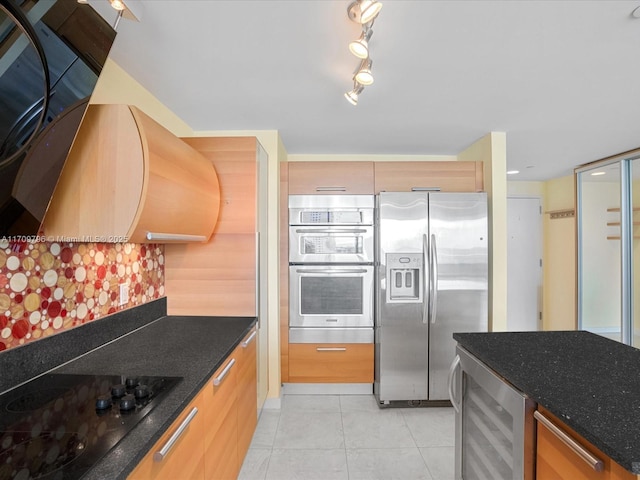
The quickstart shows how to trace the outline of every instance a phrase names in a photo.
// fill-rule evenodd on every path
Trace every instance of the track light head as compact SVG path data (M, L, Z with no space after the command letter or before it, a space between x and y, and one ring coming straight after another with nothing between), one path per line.
M353 105L357 105L358 101L358 97L362 92L364 90L364 86L355 82L354 81L354 86L352 90L344 94L345 98Z
M125 3L120 0L109 0L110 3L113 9L114 8L115 10L122 11L126 9Z
M369 56L369 50L368 43L372 35L373 30L369 28L363 31L358 39L353 41L349 43L349 48L352 54L359 58L364 59Z
M351 20L357 23L363 24L367 24L373 21L379 13L382 7L382 3L376 0L356 0L348 6L348 15Z
M360 64L356 70L354 77L354 81L362 85L367 86L373 84L374 80L371 70L372 66L372 60L369 58L362 60Z

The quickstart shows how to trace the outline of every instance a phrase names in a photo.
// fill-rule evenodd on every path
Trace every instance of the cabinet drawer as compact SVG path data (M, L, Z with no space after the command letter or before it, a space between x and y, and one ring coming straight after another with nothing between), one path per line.
M202 438L204 433L202 413L204 408L203 396L201 392L182 413L138 465L128 478L132 480L174 480L178 478L186 480L204 479L204 452ZM161 451L163 455L159 455Z
M637 477L619 465L544 409L540 408L536 414L537 419L536 478L540 480L571 480L576 479L593 480L632 480ZM595 459L603 463L600 471L595 470L582 456L567 445L558 435L554 434L552 430L554 426L559 430L559 435L577 444L577 449L586 452ZM549 421L551 426L546 426ZM540 419L540 413L544 418Z
M288 166L289 182L289 194L374 194L374 175L373 162L290 162Z
M373 383L374 355L374 344L289 344L289 382L297 383Z

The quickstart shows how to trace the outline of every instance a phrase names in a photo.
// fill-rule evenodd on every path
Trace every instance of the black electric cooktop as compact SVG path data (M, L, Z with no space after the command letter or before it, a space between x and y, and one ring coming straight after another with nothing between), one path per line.
M138 422L142 420L181 379L180 377L126 377L114 375L92 375L49 374L37 378L0 396L0 480L10 479L19 480L36 479L59 480L78 480L102 457L120 441Z

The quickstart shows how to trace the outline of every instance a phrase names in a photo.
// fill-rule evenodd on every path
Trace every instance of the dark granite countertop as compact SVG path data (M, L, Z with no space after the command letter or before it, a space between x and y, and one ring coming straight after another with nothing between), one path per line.
M111 342L56 369L54 373L95 374L111 374L131 376L176 376L183 377L182 381L97 464L83 479L91 480L124 479L133 469L188 404L203 387L208 379L251 329L256 319L252 317L195 317L165 316Z
M578 433L626 469L634 473L640 473L640 350L585 331L556 332L454 333L454 338L460 345L479 359L516 388L550 411Z

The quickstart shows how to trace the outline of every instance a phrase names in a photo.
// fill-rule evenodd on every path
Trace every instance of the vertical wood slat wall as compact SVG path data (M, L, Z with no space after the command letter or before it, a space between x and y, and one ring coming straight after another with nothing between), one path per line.
M288 259L289 254L288 241L288 187L289 179L287 163L280 163L280 188L279 199L280 203L279 208L280 221L279 230L279 253L280 257L279 262L280 269L279 276L279 287L280 299L279 303L280 335L281 383L289 382L289 342L288 333L289 311L289 282Z
M255 316L256 312L256 267L255 263L257 220L257 139L253 137L195 137L182 139L214 164L220 182L220 210L217 224L211 239L208 243L173 244L165 246L165 283L168 315L181 315Z

